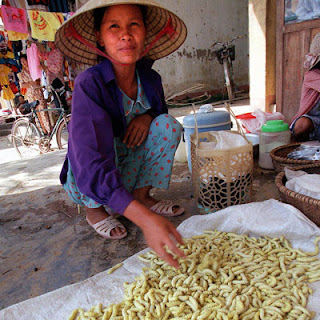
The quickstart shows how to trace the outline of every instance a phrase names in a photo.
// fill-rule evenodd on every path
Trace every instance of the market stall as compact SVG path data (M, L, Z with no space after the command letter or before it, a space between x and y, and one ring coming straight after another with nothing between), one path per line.
M10 1L3 1L1 7L1 12L2 24L0 24L0 69L1 75L0 79L1 91L1 108L11 110L15 115L19 95L26 95L28 88L21 86L19 76L22 69L20 59L21 55L26 54L28 62L30 75L33 81L39 81L39 85L43 86L44 97L48 100L50 93L50 85L57 92L64 91L60 104L65 108L71 104L71 98L75 74L85 68L85 66L77 65L62 55L59 50L54 47L54 38L56 31L61 25L66 20L72 15L72 12L56 12L44 11L52 9L50 6L37 6L29 5L27 9L10 5ZM57 108L58 100L55 97L54 102ZM68 7L63 8L66 11Z

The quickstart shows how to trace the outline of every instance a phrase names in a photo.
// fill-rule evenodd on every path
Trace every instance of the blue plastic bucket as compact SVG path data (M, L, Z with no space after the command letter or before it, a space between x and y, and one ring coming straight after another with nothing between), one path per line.
M227 130L231 130L232 126L232 122L230 116L230 114L226 111L214 110L213 112L207 113L196 113L197 120L198 132L216 131ZM184 117L183 121L184 135L186 146L186 150L189 168L190 172L192 171L191 166L191 157L190 136L194 133L195 127L195 118L194 114Z

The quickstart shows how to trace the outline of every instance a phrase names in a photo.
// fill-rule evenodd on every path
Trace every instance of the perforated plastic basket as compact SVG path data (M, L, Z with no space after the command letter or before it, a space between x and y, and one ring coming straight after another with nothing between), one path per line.
M247 140L243 132L237 125L240 132L228 131L235 135L241 135L249 142L243 146L220 150L206 150L198 148L201 141L214 142L216 138L209 132L198 133L197 129L191 137L191 152L192 176L195 196L201 213L208 213L216 211L232 205L246 203L251 201L253 173L253 148L252 143ZM229 106L226 106L227 110L234 116Z

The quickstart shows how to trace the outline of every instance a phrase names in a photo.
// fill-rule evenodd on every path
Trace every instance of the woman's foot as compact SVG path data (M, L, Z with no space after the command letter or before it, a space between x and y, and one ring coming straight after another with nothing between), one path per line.
M106 238L110 238L119 239L124 237L128 234L125 228L119 221L112 217L103 223L105 219L111 217L106 211L102 205L101 207L97 208L90 208L86 207L86 219L91 226L101 235ZM109 231L110 229L111 227L111 231Z
M151 186L147 187L145 187L133 190L133 194L134 198L143 204L152 211L160 215L163 210L160 208L164 208L164 212L165 211L168 211L173 212L169 215L179 215L183 213L184 209L178 205L169 204L170 201L162 200L157 200L153 198L149 195L150 189L151 191ZM171 208L165 208L163 206L167 201L167 204L171 206ZM156 210L152 209L156 208Z
M162 216L169 217L178 216L184 213L184 208L180 207L180 206L173 203L172 201L168 200L162 200L158 202L153 206L151 208L150 206L150 210L157 214L161 215Z

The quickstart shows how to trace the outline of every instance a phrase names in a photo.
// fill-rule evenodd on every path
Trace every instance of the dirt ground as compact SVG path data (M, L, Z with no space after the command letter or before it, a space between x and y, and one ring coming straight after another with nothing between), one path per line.
M59 182L59 174L66 152L58 150L29 159L20 159L16 153L7 137L10 132L10 125L0 122L0 284L0 309L73 283L83 280L116 264L146 247L141 231L129 221L121 217L120 220L128 230L128 235L125 239L112 241L101 238L95 232L86 222L83 211L79 214L76 207L67 196ZM187 164L175 161L169 190L154 190L153 195L159 199L173 199L186 208L186 212L182 216L169 219L177 226L185 219L199 212L193 198L193 191L190 175ZM260 170L255 159L253 194L253 201L261 201L272 198L280 198L273 180L277 174L273 171ZM186 115L190 110L181 108L169 112L178 117ZM239 103L237 112L247 112L249 107L248 101Z

